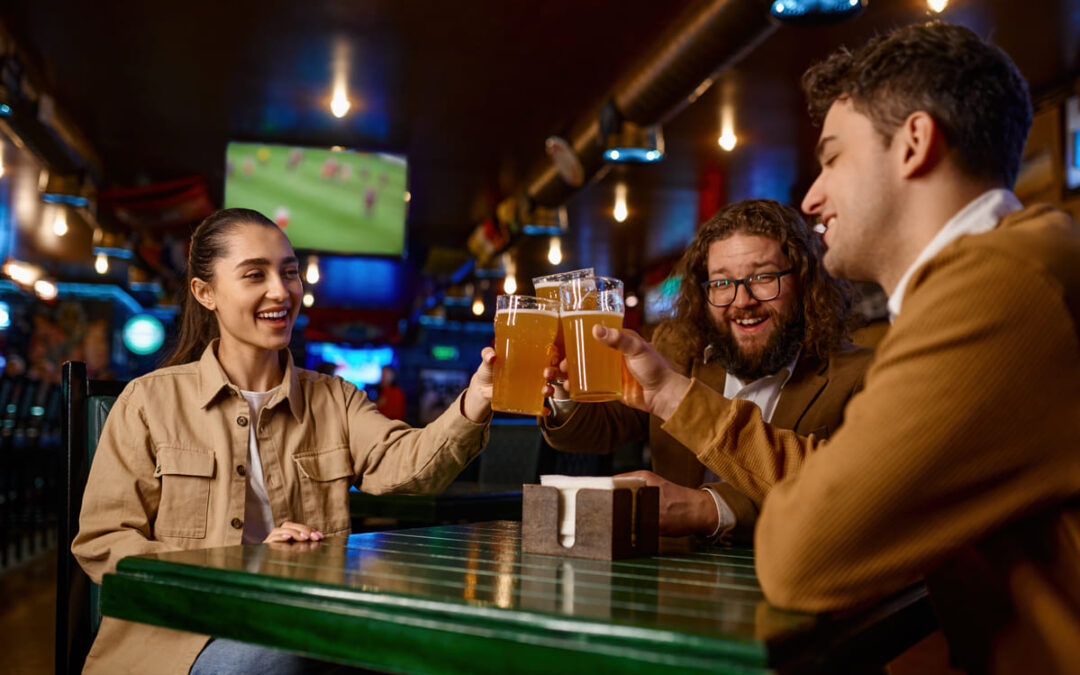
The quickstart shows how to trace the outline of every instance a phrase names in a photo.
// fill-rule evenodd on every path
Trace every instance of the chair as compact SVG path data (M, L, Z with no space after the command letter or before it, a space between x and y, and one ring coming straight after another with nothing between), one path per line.
M57 587L55 663L57 673L79 673L99 624L98 590L78 565L69 551L78 527L78 521L89 470L98 439L112 405L125 386L126 382L89 380L84 362L67 362L63 364L61 389L62 401L61 435L63 447L59 480Z

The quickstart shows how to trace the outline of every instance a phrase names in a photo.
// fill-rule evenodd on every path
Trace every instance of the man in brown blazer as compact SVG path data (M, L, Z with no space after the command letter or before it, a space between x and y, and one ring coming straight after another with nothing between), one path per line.
M823 125L817 153L823 167L802 205L825 225L826 267L840 276L877 281L887 291L893 321L866 376L865 389L848 403L843 426L826 442L767 425L753 406L728 398L668 367L645 342L629 332L593 331L596 338L623 351L640 388L625 393L628 401L665 420L662 427L736 488L763 500L755 534L757 572L767 599L779 607L816 612L842 610L868 604L920 579L925 579L955 663L972 673L1075 672L1080 661L1080 229L1068 215L1045 204L1024 208L1012 193L1032 115L1026 82L1007 55L964 28L936 23L902 28L853 52L842 51L810 69L803 79L813 114Z
M748 200L724 207L702 226L675 271L681 278L675 316L654 331L652 346L679 371L720 392L755 402L766 419L781 427L824 439L840 425L847 400L860 388L873 352L847 343L853 316L849 283L832 278L822 267L820 240L810 232L797 211L772 200ZM661 420L619 403L574 404L558 389L551 403L553 415L540 418L541 429L551 446L561 451L607 453L627 441L648 439L654 472L634 472L662 490L660 526L662 534L715 536L727 534L746 540L751 535L759 504L713 474L684 446L660 428Z

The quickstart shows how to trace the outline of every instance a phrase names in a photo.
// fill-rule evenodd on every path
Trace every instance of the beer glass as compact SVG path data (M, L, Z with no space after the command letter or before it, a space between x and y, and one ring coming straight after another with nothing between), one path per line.
M496 359L493 366L493 395L491 404L492 410L531 415L541 415L543 410L544 369L551 364L559 318L558 304L555 300L519 295L499 295L496 300L496 311L494 324Z
M590 267L566 272L532 278L536 296L543 298L548 298L560 303L559 287L561 283L575 279L594 276L594 269ZM561 358L565 353L564 335L562 326L560 322L555 341L555 347ZM561 383L561 380L555 380L554 383Z
M599 324L614 330L621 328L624 311L623 286L621 280L605 277L583 277L564 282L560 286L560 319L565 337L568 366L568 389L571 399L582 402L610 401L620 399L622 392L622 356L620 352L601 343L592 334L593 326Z

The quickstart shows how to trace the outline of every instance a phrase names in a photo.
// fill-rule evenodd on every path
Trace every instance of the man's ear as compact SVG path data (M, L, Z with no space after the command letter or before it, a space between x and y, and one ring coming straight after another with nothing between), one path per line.
M897 129L893 137L893 144L899 157L901 177L914 178L926 173L935 168L942 158L944 149L944 138L940 127L929 113L920 110L911 113Z
M214 297L213 290L210 284L198 278L192 278L190 285L190 291L197 301L207 309L212 312L216 310L216 303Z

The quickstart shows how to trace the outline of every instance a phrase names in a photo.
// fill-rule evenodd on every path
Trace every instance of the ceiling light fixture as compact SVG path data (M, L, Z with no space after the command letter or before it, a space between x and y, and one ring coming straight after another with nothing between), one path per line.
M553 236L550 240L549 249L547 257L550 264L557 266L562 262L563 256L561 248L561 241L559 236Z
M308 262L305 274L305 279L308 283L313 285L318 283L320 279L320 271L318 265L318 257L314 255L308 256Z
M343 39L338 39L335 43L332 67L333 73L332 97L330 104L330 110L335 117L342 118L347 114L351 107L351 103L348 98L347 89L349 58L349 50L348 43Z
M930 10L935 13L939 13L943 12L946 8L948 4L948 0L927 0L927 3Z
M615 184L615 200L613 212L613 216L616 222L620 223L625 222L628 216L627 199L627 186L622 182Z
M94 266L95 270L98 274L103 275L107 273L109 268L109 265L107 257L103 252L99 252L96 257Z
M663 134L660 125L641 126L623 118L617 109L613 100L609 100L601 109L599 117L600 130L604 141L604 159L611 162L628 163L652 163L662 159L665 151Z
M53 223L53 233L58 237L62 237L66 235L69 229L65 211L63 208L58 208L56 216Z

